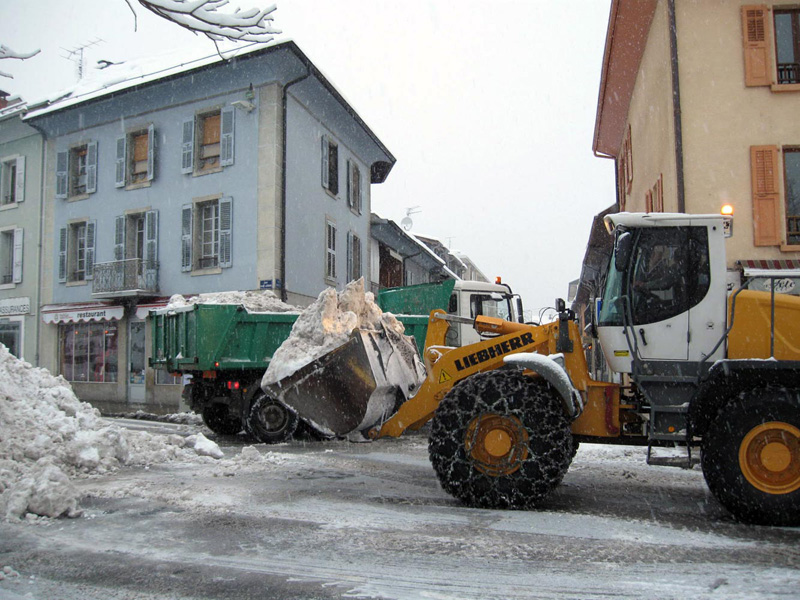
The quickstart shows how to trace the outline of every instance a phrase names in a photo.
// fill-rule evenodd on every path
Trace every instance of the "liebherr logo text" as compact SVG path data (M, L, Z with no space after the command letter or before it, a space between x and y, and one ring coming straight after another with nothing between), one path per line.
M461 371L476 366L482 363L509 353L513 351L534 343L533 337L532 333L525 333L519 336L495 345L488 348L455 360L456 370Z

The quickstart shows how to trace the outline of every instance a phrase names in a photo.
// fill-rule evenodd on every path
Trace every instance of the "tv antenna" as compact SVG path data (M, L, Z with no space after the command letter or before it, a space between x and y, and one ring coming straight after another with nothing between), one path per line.
M401 224L402 228L406 231L410 231L413 225L413 222L409 215L420 213L422 209L418 206L406 208L406 216L401 220Z
M78 81L83 80L85 69L85 51L89 48L104 43L104 40L100 38L96 38L71 49L63 48L60 49L66 53L66 55L62 55L62 58L75 62Z

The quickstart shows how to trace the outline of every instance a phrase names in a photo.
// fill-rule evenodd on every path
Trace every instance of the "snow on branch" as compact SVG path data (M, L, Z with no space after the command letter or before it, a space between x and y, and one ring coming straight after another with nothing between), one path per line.
M31 58L41 51L38 49L28 53L17 52L7 46L0 44L0 59L16 59L23 60ZM13 75L0 71L0 76L11 78L13 78Z
M204 34L214 41L230 40L267 43L272 40L274 35L282 32L272 27L273 14L276 9L275 5L262 9L253 8L244 10L237 7L232 12L219 10L229 4L229 0L139 0L140 4L154 13L187 29Z

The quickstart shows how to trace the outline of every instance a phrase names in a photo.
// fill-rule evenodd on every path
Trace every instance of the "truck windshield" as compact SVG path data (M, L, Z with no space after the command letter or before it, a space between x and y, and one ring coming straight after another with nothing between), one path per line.
M474 318L480 315L499 318L509 320L511 315L511 310L508 298L494 294L470 294L470 317Z

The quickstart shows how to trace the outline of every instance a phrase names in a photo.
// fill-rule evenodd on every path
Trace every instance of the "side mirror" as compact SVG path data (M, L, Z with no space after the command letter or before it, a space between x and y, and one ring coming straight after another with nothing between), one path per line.
M622 272L627 268L631 256L633 245L633 237L631 233L627 231L622 231L617 237L614 250L614 266L617 271Z

